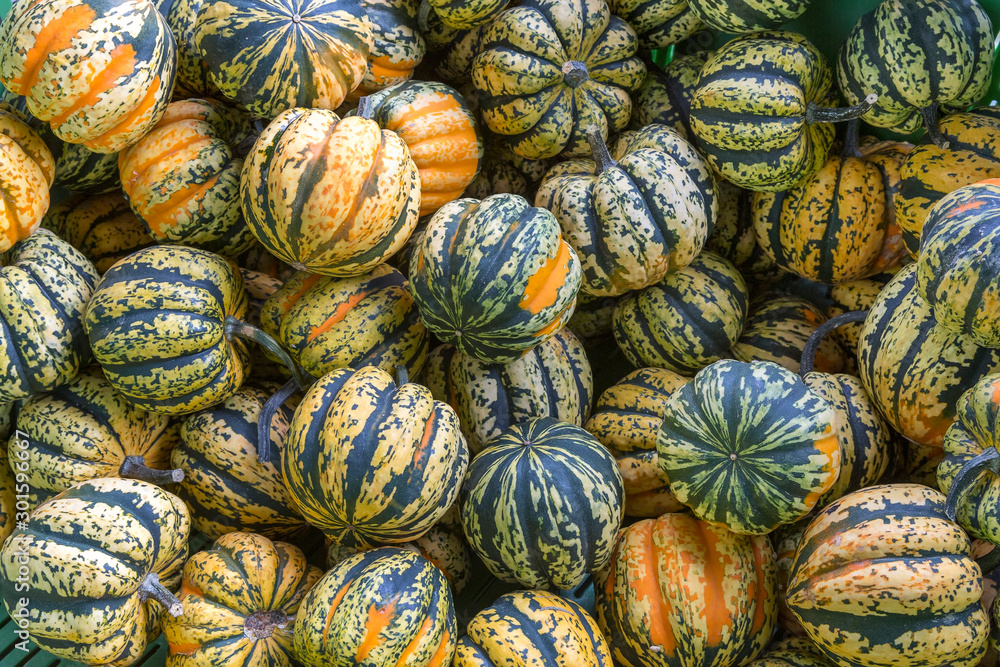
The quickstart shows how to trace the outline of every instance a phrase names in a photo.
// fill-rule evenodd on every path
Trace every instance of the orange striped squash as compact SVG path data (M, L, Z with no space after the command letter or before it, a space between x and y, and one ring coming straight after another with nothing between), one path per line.
M50 151L40 136L15 114L6 110L0 110L0 196L0 252L5 252L15 244L31 235L38 227L49 206L49 189L53 182L55 174L55 161Z

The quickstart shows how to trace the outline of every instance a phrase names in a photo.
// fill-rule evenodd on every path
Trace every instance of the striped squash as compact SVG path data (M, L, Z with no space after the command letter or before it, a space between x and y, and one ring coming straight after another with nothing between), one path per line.
M434 14L436 21L440 21L443 25L455 30L471 30L490 23L508 5L508 0L426 0L422 4L421 13Z
M637 130L652 124L666 125L675 131L686 140L693 143L695 140L690 128L690 108L694 90L701 70L710 56L707 50L688 55L677 55L662 69L651 62L647 62L648 76L633 98L632 118L629 127Z
M434 72L439 79L454 86L460 86L471 82L471 71L473 59L481 50L482 40L489 23L468 29L457 29L444 24L436 12L423 10L430 6L422 5L418 18L422 33L430 51L436 52Z
M42 221L42 226L50 230L79 250L94 266L99 274L106 272L111 266L132 253L155 244L143 222L134 214L121 194L112 193L93 197L75 196L67 199L52 207Z
M602 393L585 428L603 444L615 457L622 476L625 496L624 514L628 516L643 517L657 517L665 513L682 511L684 507L671 492L668 479L659 465L656 442L669 396L689 380L668 370L657 368L643 368L630 373Z
M221 0L202 4L198 11L193 37L195 47L208 68L211 80L223 95L258 117L272 119L293 108L335 109L343 103L347 95L360 84L368 66L367 60L375 42L364 3L359 0Z
M413 76L414 69L420 65L426 53L425 41L418 28L417 16L421 0L361 0L373 33L373 43L368 56L367 69L358 87L348 95L348 99L360 97L408 80Z
M897 265L885 271L866 278L842 283L831 287L829 294L832 303L825 310L825 315L829 319L850 311L870 310L879 294L901 267ZM839 325L832 334L840 343L848 358L848 366L856 357L863 326L862 322L852 322Z
M419 216L423 217L433 213L446 203L458 198L478 173L484 153L482 140L477 132L476 119L461 94L450 86L436 82L410 81L391 86L368 96L371 107L371 118L382 128L395 132L405 143L418 170L421 188Z
M773 261L764 254L758 244L753 222L752 209L753 193L738 187L722 179L717 179L717 191L718 213L716 224L705 243L705 250L712 252L727 260L740 270L748 280L753 278L753 272L748 271L753 260L758 257L762 258L773 267Z
M528 420L510 427L474 458L461 489L460 502L463 529L473 550L497 579L527 588L573 589L589 575L607 566L622 521L623 481L614 459L596 438L581 428L547 417Z
M638 0L612 0L609 4L612 13L627 22L638 34L640 46L644 49L664 49L684 40L705 27L699 16L692 11L693 4L687 0L658 0L654 2L642 2Z
M531 159L585 155L590 151L585 133L592 124L597 127L603 139L625 127L631 115L630 94L639 88L646 74L645 64L636 57L638 39L633 29L623 20L612 14L602 0L523 0L518 6L504 11L487 28L472 66L472 82L482 94L482 112L484 123L519 155ZM576 17L587 16L581 24Z
M152 128L163 114L173 91L177 62L176 46L166 21L149 0L43 0L31 3L19 3L0 26L0 82L11 92L25 97L30 114L49 125L60 139L102 153L114 153L135 142Z
M192 99L169 104L165 114L150 133L119 154L119 169L123 191L133 211L143 220L156 242L187 245L234 257L250 248L255 239L244 221L239 194L240 176L244 161L235 154L236 145L249 134L248 122L241 114L211 100Z
M614 297L596 297L580 291L578 295L577 304L572 317L565 328L572 331L579 338L588 343L598 339L606 339L611 337L613 332L613 312L620 298Z
M305 521L282 481L280 459L293 413L291 406L280 406L270 424L271 460L258 460L257 424L260 412L268 398L276 391L277 385L267 382L243 387L216 407L192 415L185 420L180 430L181 441L171 454L170 465L184 472L184 478L176 488L176 493L189 507L194 528L212 539L236 531L253 532L272 539L291 539L301 534L305 528Z
M891 425L906 438L919 444L940 447L946 431L956 419L956 409L960 396L985 375L1000 371L1000 350L979 347L969 336L952 333L936 322L931 306L921 297L916 285L916 264L902 268L878 296L863 326L858 354L860 377L874 404Z
M517 195L494 195L483 200L461 199L444 205L431 219L412 252L409 273L411 289L424 324L442 342L455 345L462 353L488 363L510 363L529 349L552 337L571 318L581 281L581 265L576 253L561 236L557 219L545 209L534 207Z
M616 664L637 667L738 666L756 657L768 643L776 625L775 560L766 537L741 535L685 514L666 514L657 519L644 519L624 529L609 566L599 574L595 583L597 620L610 645Z
M805 12L811 0L776 0L768 2L760 2L756 0L688 0L691 12L709 27L724 33L736 34L747 33L755 31L775 29L795 19Z
M176 85L173 99L184 99L196 97L219 97L219 90L212 81L207 63L203 60L194 42L195 29L199 12L205 0L152 0L161 14L165 18L176 43L178 60Z
M768 649L761 657L747 665L747 667L835 667L836 663L826 658L812 641L803 637L793 637L779 640L771 644Z
M573 664L594 667L613 667L608 645L594 619L579 604L546 591L516 591L502 596L474 616L468 625L465 635L457 643L453 667L488 667L499 664L508 667L527 667L535 665Z
M886 0L861 17L846 38L840 50L837 71L839 88L850 104L856 104L872 93L878 96L877 104L862 117L870 124L904 133L912 132L924 124L935 143L942 142L937 126L937 111L962 111L982 98L990 83L994 54L993 31L988 15L976 0Z
M887 475L887 481L899 481L922 485L938 489L937 470L945 455L942 445L922 445L900 437L897 441L896 475L890 479Z
M6 252L17 242L28 237L37 229L49 207L50 199L49 190L55 175L55 160L42 138L15 113L0 109L0 191L3 195L0 205L0 252Z
M227 667L238 664L248 667L290 667L295 663L292 651L294 618L306 594L321 578L322 570L306 562L306 557L298 547L251 533L237 532L220 537L207 550L194 554L184 566L180 597L185 613L177 618L165 618L163 628L169 650L166 667Z
M306 392L292 419L282 454L282 474L292 500L310 524L323 531L333 543L350 546L408 542L422 535L449 510L459 492L459 482L467 469L469 453L453 408L433 399L428 388L410 382L397 386L386 372L372 366L358 370L340 369L325 375Z
M701 250L715 222L717 211L714 180L705 162L693 147L678 134L666 126L653 125L623 136L616 146L613 158L597 131L587 131L593 150L593 160L580 159L561 162L548 171L536 194L535 205L550 210L558 219L567 240L581 259L583 274L582 291L599 296L616 296L655 284L671 272L688 266Z
M142 656L148 643L160 633L160 619L164 612L179 616L182 604L169 591L177 588L181 568L187 557L190 524L186 507L177 497L145 481L104 478L81 482L36 508L24 527L16 529L0 551L0 589L7 612L14 618L22 608L32 642L59 658L91 665L131 665ZM26 593L18 590L17 579L23 552L29 554L31 576L29 604L22 603Z
M830 403L791 372L771 362L744 362L724 360L705 368L668 398L657 442L658 460L677 499L690 507L699 518L723 524L736 533L760 535L805 516L836 483L841 467L841 452L835 427L835 412Z
M249 361L247 346L234 333L247 308L247 299L240 274L230 262L207 251L179 246L155 246L138 251L116 264L105 273L88 304L84 324L93 354L113 386L133 405L141 409L168 414L188 414L211 406L231 396L243 384Z
M364 274L400 250L417 224L420 199L420 179L405 143L396 133L381 129L374 121L357 117L341 119L334 113L323 109L291 109L276 117L259 137L244 164L240 187L244 214L253 233L269 252L300 270L341 277Z
M294 654L308 667L321 667L344 664L367 665L405 665L409 667L446 667L451 664L457 636L454 603L444 575L427 560L404 549L386 547L361 553L346 559L325 575L305 596L296 615L294 635ZM339 631L328 632L331 627Z
M78 251L47 230L42 229L14 246L9 252L0 257L0 403L23 399L35 394L51 390L73 378L89 354L83 321L84 313L98 277L93 265Z
M969 667L977 665L985 650L990 627L987 613L981 604L982 584L981 571L970 557L970 538L944 515L945 498L940 492L920 485L898 484L877 486L855 492L830 505L809 524L793 563L788 591L788 604L818 648L838 664L859 667L938 665Z
M738 341L746 320L749 297L747 287L741 275L729 262L710 252L702 252L689 266L668 274L662 281L645 289L624 296L615 307L613 318L614 337L627 358L635 366L653 366L663 368L685 375L691 375L715 361L729 356L731 347Z
M732 349L733 356L740 361L767 361L776 363L795 373L799 372L802 353L806 342L811 334L826 321L825 315L815 306L802 298L772 294L764 294L753 302L742 334ZM846 356L841 346L834 338L827 337L820 344L815 357L815 369L827 373L837 373L842 371L846 363Z
M582 427L589 414L593 393L593 374L584 347L570 330L563 328L556 335L525 353L522 357L506 364L487 364L465 354L451 345L439 346L429 354L423 380L435 398L451 405L459 416L462 431L473 454L477 454L490 442L515 424L536 417L550 417Z
M404 366L410 374L417 375L427 356L428 334L420 319L405 277L389 265L380 265L367 274L349 278L335 278L300 272L282 285L264 304L261 311L261 328L276 338L303 370L318 378L338 368L372 365L392 373L397 366Z
M811 514L793 523L780 525L771 535L771 541L775 550L777 573L778 623L781 629L791 636L799 637L805 635L805 631L787 605L787 587L792 563L799 544L805 531L812 519Z

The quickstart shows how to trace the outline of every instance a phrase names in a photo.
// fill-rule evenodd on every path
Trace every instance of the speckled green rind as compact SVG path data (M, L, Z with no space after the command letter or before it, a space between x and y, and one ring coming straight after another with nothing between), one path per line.
M14 467L16 461L12 463L8 458L6 448L0 445L0 540L5 540L14 530L16 526L17 502L17 488ZM0 440L5 439L9 428L9 409L14 404L10 403L0 407ZM6 418L1 414L6 412ZM8 422L5 428L4 421Z
M811 303L798 297L766 295L751 304L750 313L738 342L732 347L732 355L740 361L768 361L776 363L793 372L798 373L803 349L809 337L826 319L825 315ZM835 373L843 371L846 360L844 351L836 339L827 336L820 344L815 356L815 369L822 372Z
M595 621L581 606L572 601L544 591L518 591L503 596L477 614L469 623L466 634L458 641L453 667L519 667L523 665L587 665L593 667L612 667L612 659L607 643Z
M462 487L460 501L463 529L474 551L496 578L528 588L571 589L608 563L622 520L623 480L613 457L594 437L581 428L548 417L529 420L512 426L473 459Z
M940 447L945 433L955 420L957 406L961 395L985 375L1000 371L1000 350L978 347L969 336L951 333L936 323L930 305L920 296L916 286L916 263L900 270L879 295L864 323L858 353L859 375L874 404L891 425L905 437L920 444Z
M809 525L795 557L788 590L788 604L811 638L828 657L843 667L973 667L983 657L989 631L989 618L980 601L983 593L981 571L970 557L970 538L944 515L945 496L936 490L911 483L870 487L846 496L824 510Z
M565 328L572 331L579 338L587 342L611 337L613 328L613 313L619 298L615 297L597 297L581 292L578 296L577 303L573 316L567 324Z
M417 16L421 0L361 0L368 16L373 35L373 43L368 59L368 69L354 95L361 96L407 80L413 75L413 71L422 61L426 52L425 41L418 28Z
M768 651L755 661L748 663L747 667L835 667L835 663L827 659L814 643L810 639L803 637L792 637L776 641L769 647Z
M627 22L639 35L640 45L644 49L663 49L682 41L705 27L702 21L691 9L691 4L686 0L613 0L608 4L613 14Z
M660 367L689 376L715 361L727 357L742 332L747 314L749 296L742 276L729 262L712 253L703 252L687 267L670 273L660 282L636 293L626 295L616 305L613 318L614 338L632 365Z
M187 509L177 497L145 481L104 478L82 482L36 508L24 528L16 530L0 550L0 589L8 614L27 605L28 631L33 642L58 657L96 665L115 661L130 665L159 633L158 618L163 609L156 601L145 602L137 589L148 574L157 573L166 589L177 590L179 574L187 555L190 524ZM19 571L27 556L27 592L17 590ZM17 604L25 596L30 602L26 605Z
M177 45L178 65L176 85L174 99L184 99L194 97L219 97L220 92L211 79L207 63L203 60L194 43L194 36L198 13L205 0L152 0L158 10L165 18Z
M459 30L469 30L489 23L508 5L508 0L425 0L430 9L444 25Z
M583 346L572 332L564 328L549 340L533 348L520 358L510 363L499 365L486 364L464 354L451 345L438 346L429 356L423 380L436 399L447 402L455 409L461 421L461 428L474 455L514 424L536 417L550 417L582 427L589 414L593 393L593 374Z
M454 410L443 402L434 400L428 388L410 382L398 388L388 374L372 366L358 370L342 369L327 374L309 389L293 416L282 457L282 473L290 495L309 523L320 529L335 543L348 546L409 542L426 532L453 505L470 456Z
M93 265L77 250L47 230L41 229L0 257L0 386L0 403L23 399L35 394L51 390L74 377L89 354L83 323L83 316L98 277Z
M296 657L308 667L381 667L385 665L406 665L410 667L438 667L450 665L454 653L457 631L452 595L442 572L423 557L403 549L388 547L364 552L347 558L326 574L302 601L295 622L294 650Z
M457 86L471 83L471 75L472 61L481 49L482 40L488 26L488 23L468 30L457 30L444 25L435 12L429 12L428 25L422 28L424 37L430 51L436 51L440 54L434 72L442 81Z
M689 0L691 12L710 27L725 33L738 34L762 30L775 29L803 14L812 0Z
M632 117L628 128L637 130L651 124L661 124L670 127L690 142L694 142L694 136L690 129L689 117L692 97L701 70L710 55L709 51L701 51L694 54L676 56L662 69L652 63L647 63L647 78L633 97Z
M832 488L839 474L841 454L834 425L835 409L822 397L808 388L798 376L774 363L722 360L708 367L669 397L657 443L659 462L676 497L701 518L725 525L739 534L766 534L781 524L793 522L811 511L821 496Z
M881 291L901 267L897 266L868 278L843 283L832 287L829 292L832 304L827 307L824 314L830 319L847 312L870 309ZM863 322L852 322L838 326L830 335L839 340L849 360L856 358Z
M717 190L718 214L715 227L706 242L704 249L717 254L730 262L743 272L752 258L757 255L773 265L772 261L766 257L758 246L753 224L752 207L753 193L738 187L720 178L716 180ZM750 279L754 276L745 274L745 278Z
M738 186L757 191L781 191L793 186L817 171L823 165L834 136L834 127L828 123L806 123L806 112L809 104L827 105L836 99L832 87L832 72L820 52L802 36L784 31L764 31L736 38L712 54L702 70L692 98L690 116L691 129L710 164L726 178Z
M273 539L290 539L302 533L306 525L283 483L279 462L293 412L291 407L284 405L278 408L271 422L271 461L259 462L257 456L257 422L263 405L279 387L275 384L246 385L218 406L188 417L181 428L181 441L171 455L170 466L184 471L184 479L176 488L176 493L190 508L194 528L212 538L236 531L254 532Z
M244 340L225 336L226 317L242 318L246 314L248 302L240 274L233 263L211 252L180 246L154 246L136 252L109 269L99 283L87 307L84 324L94 356L113 385L132 405L145 410L170 414L188 414L211 406L232 395L243 383L250 357Z
M647 67L635 56L639 43L634 30L623 20L611 14L606 4L599 0L526 0L517 7L503 11L487 28L472 66L472 82L483 93L481 110L485 124L505 141L515 153L529 159L582 156L590 153L585 133L591 125L596 126L604 139L625 127L631 115L630 93L638 89L645 77ZM572 62L583 63L587 72L585 79L578 83L563 68Z
M850 105L857 104L873 93L878 95L876 106L862 117L869 124L906 134L918 129L924 121L920 111L937 103L943 112L963 111L982 97L990 83L994 51L993 32L988 15L976 0L886 0L860 18L844 42L839 55L837 72L839 88Z
M461 199L446 204L433 216L411 253L410 287L425 326L443 342L452 344L467 355L488 363L510 363L529 349L552 337L572 315L582 272L577 254L561 236L557 219L545 209L534 207L517 195L494 195L483 200Z

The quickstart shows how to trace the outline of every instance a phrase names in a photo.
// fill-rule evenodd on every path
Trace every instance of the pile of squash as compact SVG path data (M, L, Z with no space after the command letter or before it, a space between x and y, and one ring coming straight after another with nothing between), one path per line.
M63 661L128 667L163 634L170 667L442 667L870 667L995 666L1000 638L1000 425L1000 110L979 105L992 81L995 29L977 0L882 0L857 21L832 63L805 36L782 28L808 9L804 0L19 0L0 25L0 509L0 598L32 643Z

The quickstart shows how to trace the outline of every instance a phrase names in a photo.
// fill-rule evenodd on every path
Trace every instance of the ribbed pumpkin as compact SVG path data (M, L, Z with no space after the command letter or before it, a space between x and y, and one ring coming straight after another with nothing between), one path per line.
M483 200L461 199L444 205L431 219L412 252L409 283L425 326L443 342L453 344L463 353L487 363L510 363L526 351L552 337L571 318L581 280L580 261L571 246L562 238L556 218L545 209L531 207L527 201L515 195L494 195Z
M170 465L184 472L184 479L176 488L176 493L190 507L193 528L211 538L235 531L253 532L274 539L289 539L303 533L305 520L293 502L282 480L280 460L293 412L289 406L279 406L270 424L271 460L258 460L258 418L265 403L277 388L276 384L262 384L246 385L219 405L191 416L184 421L180 431L181 441L171 454Z
M598 400L585 428L601 442L616 458L623 480L625 499L624 513L628 516L657 517L664 513L681 511L684 507L670 491L669 481L658 463L656 441L669 396L689 380L668 370L657 368L643 368L630 373L605 391Z
M792 372L770 362L746 362L722 360L704 369L669 397L657 440L658 460L677 499L692 508L696 516L723 525L740 534L766 534L781 524L793 522L811 511L823 495L832 489L840 473L841 453L835 428L833 407Z
M981 98L989 86L993 61L993 32L988 15L976 0L886 0L861 17L846 38L840 50L837 72L840 89L849 103L856 104L870 94L878 95L877 105L862 117L872 125L909 133L925 124L931 137L939 144L942 140L937 128L937 111L962 111Z
M174 95L175 99L182 99L205 96L212 97L219 95L218 89L212 81L207 63L203 60L194 42L195 28L199 11L205 0L152 0L160 13L164 16L176 43L178 62L176 84Z
M492 665L503 665L507 667L529 667L535 665L573 664L594 667L612 667L611 655L607 643L595 621L582 607L574 602L545 591L519 591L502 596L489 606L476 614L469 623L465 635L457 643L453 667L486 667Z
M777 598L775 590L776 571L773 551L765 536L744 536L685 514L665 514L659 518L639 521L624 529L609 567L599 574L595 583L597 620L609 642L616 664L649 667L686 667L690 665L738 666L754 658L768 644L776 624Z
M308 667L348 664L363 665L405 665L409 667L445 667L451 664L457 636L453 599L442 572L423 557L406 550L388 547L369 551L347 558L329 572L305 596L296 615L294 643L295 656Z
M629 361L636 366L655 366L686 375L691 375L713 362L729 356L730 349L740 336L746 319L749 297L746 284L738 271L727 261L712 253L704 252L685 268L670 273L659 283L623 297L615 307L613 321L615 339Z
M940 492L920 485L900 484L877 486L855 492L830 505L811 522L796 555L788 589L788 604L818 648L838 664L853 667L915 667L919 665L948 665L952 667L972 667L978 663L985 650L990 621L981 603L982 581L980 569L970 557L970 538L944 515L945 498Z
M49 207L49 190L55 175L55 161L49 149L40 136L14 113L0 109L0 187L4 195L0 203L0 253L9 250L15 243L28 237L37 229Z
M651 62L647 64L648 77L633 97L633 107L630 128L637 130L652 124L660 124L668 126L690 142L694 142L694 136L690 129L690 107L693 94L701 70L710 55L708 50L689 55L677 55L662 69ZM660 6L669 3L656 3Z
M169 590L176 590L182 565L187 557L190 526L186 506L175 496L145 481L104 478L79 483L35 509L24 527L16 529L0 552L0 589L6 609L12 617L20 617L18 610L24 608L31 640L54 656L91 665L115 664L124 667L137 661L144 653L147 643L157 638L163 611L179 616L182 606ZM30 597L27 605L21 604L26 592L18 590L19 567L23 567L24 553L29 554Z
M433 399L428 388L410 382L397 386L386 372L372 366L358 370L342 369L327 374L310 388L295 411L282 454L282 474L292 499L309 523L323 531L334 543L347 546L407 542L425 533L453 504L468 463L468 450L453 408Z
M103 274L113 265L130 254L155 243L144 224L131 210L126 200L118 192L86 198L82 197L72 197L52 207L42 221L42 225L67 241L93 263L98 273Z
M800 16L807 8L812 0L779 0L761 3L755 0L688 0L692 13L711 28L726 33L736 34L777 28Z
M616 296L657 283L670 272L687 266L698 255L714 225L717 214L714 180L706 164L693 147L678 134L666 126L654 125L623 136L615 148L613 159L595 127L588 131L594 160L570 160L558 164L548 172L535 197L535 205L550 210L558 219L567 240L581 259L583 271L582 290L598 296Z
M686 39L704 27L702 20L691 9L692 3L687 0L659 0L655 2L643 2L636 0L613 0L608 4L614 15L626 21L638 34L641 47L645 49L660 49L669 47Z
M747 665L747 667L835 667L835 663L826 658L812 641L803 637L794 637L779 640L771 644L769 648L761 657Z
M916 287L916 264L902 268L879 295L864 323L858 354L860 377L874 404L893 427L909 440L925 445L941 446L945 432L955 420L957 404L961 395L985 375L1000 371L1000 350L979 347L969 336L950 332L936 322L931 307L920 295Z
M276 117L261 134L244 164L241 181L243 211L251 230L269 252L298 269L326 275L349 276L366 273L401 249L417 224L420 199L420 179L405 143L396 133L381 129L374 121L358 117L340 119L334 112L321 109L292 109Z
M496 578L528 588L572 589L608 563L622 521L623 481L614 459L595 437L579 427L546 417L533 419L513 425L474 458L461 489L460 502L463 529L474 552Z
M583 346L572 332L565 328L545 342L533 348L520 358L507 364L495 365L487 364L465 354L450 345L441 345L430 353L424 375L424 382L435 398L451 405L459 416L462 432L468 441L471 452L475 454L514 424L536 417L550 417L582 427L588 416L593 395L593 374Z
M246 119L239 113L211 100L192 99L170 103L163 117L148 134L119 155L119 168L122 187L132 209L144 222L153 238L162 243L173 243L196 247L233 257L247 250L254 242L254 236L246 226L241 209L239 190L243 159L235 154L236 145L250 132Z
M426 52L425 41L418 28L417 18L421 0L361 0L368 17L370 26L373 32L373 43L368 56L367 69L358 88L348 95L348 99L371 93L410 79L415 68L421 64Z
M98 278L95 268L81 253L44 228L18 244L0 258L0 383L0 402L4 403L29 397L34 394L51 390L73 378L89 354L83 324L84 312Z
M482 113L485 124L505 141L516 154L531 159L579 156L590 152L585 133L592 124L598 128L603 139L625 127L631 115L630 93L638 89L646 74L645 65L637 58L638 40L632 28L623 20L611 14L606 4L598 0L525 0L516 7L504 11L487 28L472 66L472 82L482 93Z
M825 315L815 306L804 299L792 296L770 295L765 294L752 303L745 327L738 341L732 348L733 357L742 361L768 361L776 363L797 374L800 369L800 361L805 344L811 334L826 321ZM826 338L821 342L815 358L815 369L827 373L836 373L842 371L847 360L844 351L835 339Z
M272 119L284 112L297 107L331 109L339 107L349 93L361 83L375 41L363 0L224 0L204 3L199 8L193 37L195 46L208 68L211 80L225 96L262 118Z
M28 4L19 3L0 27L0 82L11 92L26 98L28 108L33 116L48 123L59 138L70 143L81 143L97 153L114 153L133 143L150 130L164 112L173 91L177 60L175 43L165 20L149 0L102 0L96 3L77 0L45 0Z
M169 649L166 664L170 667L228 667L237 663L246 667L290 667L294 661L292 651L294 618L306 593L321 579L322 571L306 562L306 557L298 547L250 533L238 532L222 536L207 550L194 554L184 567L179 597L184 608L183 616L164 619L163 630Z

